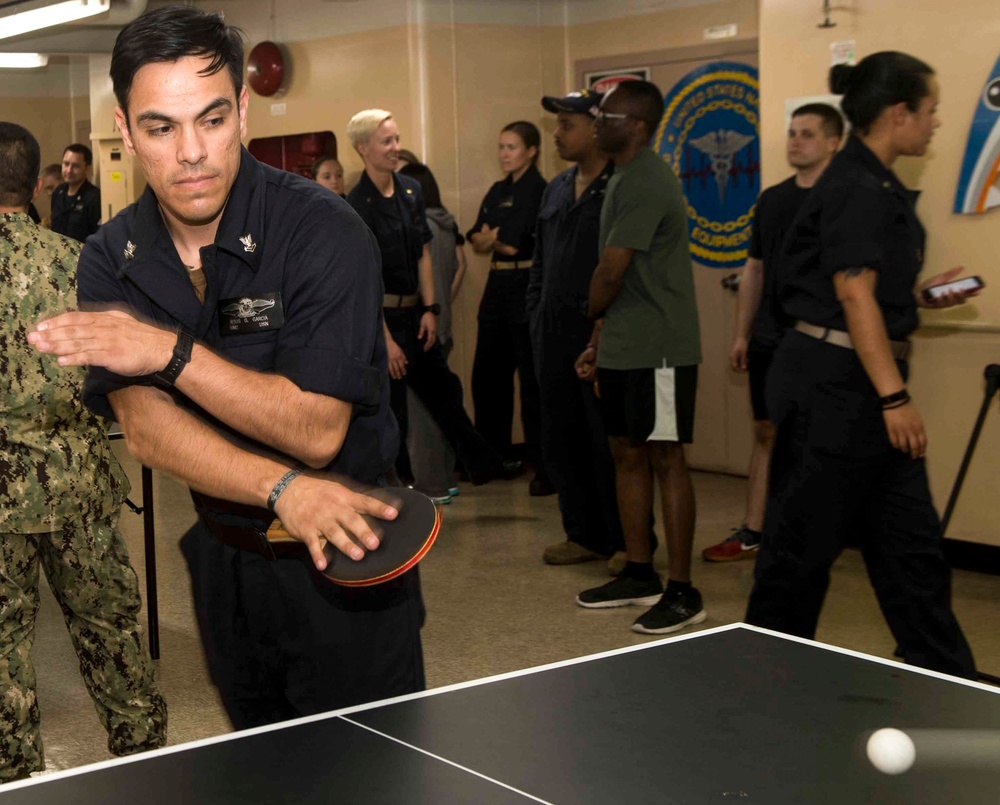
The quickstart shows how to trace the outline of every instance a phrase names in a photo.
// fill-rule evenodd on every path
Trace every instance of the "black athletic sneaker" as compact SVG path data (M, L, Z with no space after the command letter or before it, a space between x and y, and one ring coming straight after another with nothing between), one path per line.
M648 580L642 581L623 575L603 585L581 592L576 599L577 605L587 608L607 608L631 605L649 606L655 603L661 597L663 590L662 583L658 575Z
M688 626L703 622L707 616L700 593L693 586L689 591L666 590L659 601L635 621L632 627L632 631L648 634L666 634L679 631Z

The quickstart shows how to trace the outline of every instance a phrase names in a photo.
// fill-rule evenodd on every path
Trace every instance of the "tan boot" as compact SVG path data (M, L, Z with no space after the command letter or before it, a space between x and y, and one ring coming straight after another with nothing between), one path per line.
M607 564L609 575L617 577L621 574L625 567L627 562L626 552L622 551L618 551L609 559Z
M568 565L591 561L602 557L601 555L569 540L548 547L544 550L543 559L547 564L556 565Z

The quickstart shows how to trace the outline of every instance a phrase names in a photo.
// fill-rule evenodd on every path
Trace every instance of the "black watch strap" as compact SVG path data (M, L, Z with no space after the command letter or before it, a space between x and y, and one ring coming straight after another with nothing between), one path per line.
M177 339L171 359L164 369L154 374L156 380L168 386L173 386L182 370L190 362L194 340L193 336L182 329L178 328Z
M432 305L423 305L423 312L425 313L429 312L436 316L440 316L441 307L439 303L433 303Z

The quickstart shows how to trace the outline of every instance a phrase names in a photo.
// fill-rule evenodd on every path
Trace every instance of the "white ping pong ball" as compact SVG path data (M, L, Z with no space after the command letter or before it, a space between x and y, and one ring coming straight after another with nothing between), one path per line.
M915 746L911 738L903 731L892 728L884 728L876 731L872 734L867 743L867 755L874 767L885 774L892 775L902 774L911 768L915 760L916 755Z

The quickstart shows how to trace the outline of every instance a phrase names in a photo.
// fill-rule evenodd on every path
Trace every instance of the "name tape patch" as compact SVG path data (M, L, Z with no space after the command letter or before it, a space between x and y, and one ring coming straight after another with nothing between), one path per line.
M284 322L284 316L280 293L274 292L220 300L218 304L221 335L226 336L259 332L281 328Z

